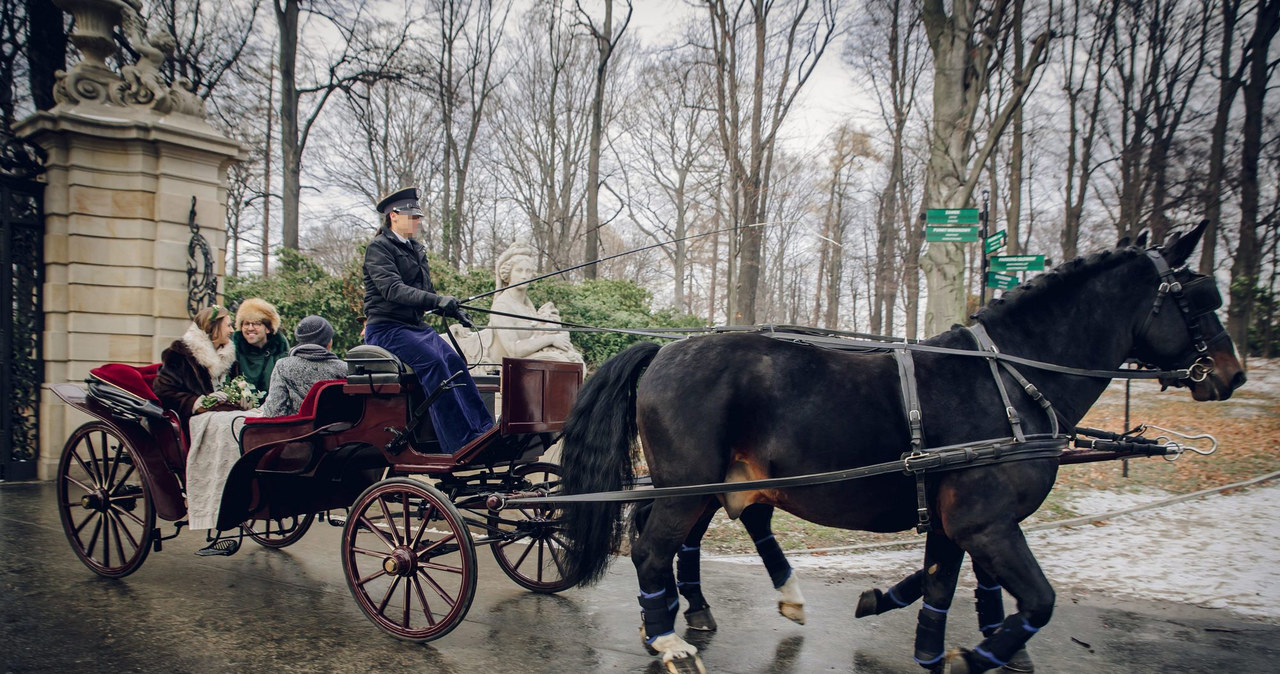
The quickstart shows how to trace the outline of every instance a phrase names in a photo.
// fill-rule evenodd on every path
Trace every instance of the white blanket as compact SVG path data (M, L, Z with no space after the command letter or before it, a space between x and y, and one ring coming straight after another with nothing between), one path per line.
M234 464L241 456L238 436L243 430L243 417L260 416L260 410L254 409L246 411L210 412L192 416L189 421L190 439L190 448L186 464L186 480L189 528L195 530L216 528L224 485Z

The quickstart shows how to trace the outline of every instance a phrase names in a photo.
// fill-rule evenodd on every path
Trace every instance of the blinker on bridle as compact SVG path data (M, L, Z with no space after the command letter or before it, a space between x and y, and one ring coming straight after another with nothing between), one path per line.
M1222 307L1222 298L1213 279L1207 276L1194 279L1184 285L1176 279L1175 272L1171 269L1158 248L1150 248L1144 251L1156 268L1160 282L1154 303L1138 334L1145 335L1149 329L1152 321L1159 313L1166 297L1171 297L1181 314L1196 355L1188 369L1187 379L1196 383L1203 382L1214 369L1214 363L1208 353L1210 344L1226 337L1226 329L1220 326L1216 333L1206 338L1201 329L1201 319Z

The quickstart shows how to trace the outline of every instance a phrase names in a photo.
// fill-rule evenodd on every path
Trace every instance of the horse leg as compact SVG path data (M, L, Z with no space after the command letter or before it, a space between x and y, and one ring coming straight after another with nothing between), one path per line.
M771 520L774 509L772 505L758 503L746 507L740 515L740 519L754 543L775 588L779 592L778 609L781 615L799 624L805 624L804 599L799 587L798 579L786 558L771 529Z
M715 631L718 627L702 592L700 577L700 543L708 528L719 506L712 501L708 506L681 546L677 557L676 588L689 604L684 615L689 629L703 631Z
M978 564L974 562L973 569L976 578L975 603L980 629L984 637L991 637L1001 626L1005 618L1001 587L995 577ZM1004 665L1004 671L1022 674L1034 672L1034 665L1026 649L1022 647Z
M631 557L637 573L640 591L638 598L642 611L641 636L646 647L659 653L671 672L706 672L696 654L698 649L674 633L674 624L679 605L673 563L678 550L701 519L709 506L706 498L656 500L638 537L632 544Z
M1001 666L1008 667L1030 638L1050 621L1055 600L1055 594L1027 545L1023 532L1016 524L1011 523L1006 527L982 532L961 543L974 559L975 567L983 569L989 580L993 578L1017 599L1018 612L1003 619L998 627L989 633L984 630L986 638L971 651L963 651L949 663L952 672L959 674L982 672Z
M864 591L860 596L858 604L855 610L855 617L860 618L873 615L878 615L893 610L909 606L921 597L923 593L923 585L925 574L924 569L919 569L896 584L886 591L875 588Z
M927 534L922 584L924 601L918 615L914 659L921 666L931 670L942 663L945 650L945 634L947 614L952 602L964 553L962 549L938 530Z

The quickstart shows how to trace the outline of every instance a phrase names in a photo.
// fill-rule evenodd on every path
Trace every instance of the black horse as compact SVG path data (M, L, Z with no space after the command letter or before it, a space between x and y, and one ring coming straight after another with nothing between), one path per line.
M805 475L899 460L912 445L895 356L838 351L754 334L730 333L685 340L664 347L641 342L606 362L581 390L565 429L563 459L566 494L617 490L630 482L637 433L656 487ZM1124 248L1073 261L1009 294L975 316L1002 353L1073 368L1112 370L1131 357L1164 369L1190 368L1196 376L1168 384L1189 385L1196 400L1225 400L1246 378L1214 310L1222 303L1212 283L1182 267L1203 233L1203 224L1185 237L1172 236L1154 257L1137 248ZM926 540L923 592L915 657L925 667L982 672L1005 662L1051 618L1055 595L1027 545L1019 523L1039 507L1055 482L1058 460L1052 457L1010 461L927 475L925 497L933 528ZM630 552L638 574L645 640L671 666L699 666L695 648L673 633L679 603L672 561L712 510L722 506L735 517L750 503L770 504L825 526L883 532L902 531L917 524L917 484L908 474L889 473L848 482L656 500ZM929 448L1009 437L1009 416L986 359L923 351L913 355L924 439ZM1017 600L1018 609L974 649L943 660L943 629L964 552ZM626 531L616 502L567 507L568 573L586 583L598 580ZM1107 386L1107 379L1022 367L1022 373L1055 407L1063 428L1074 427ZM1012 404L1027 434L1049 434L1053 423L1033 398L1014 394ZM924 343L963 351L975 349L973 335L959 326ZM1002 373L1007 390L1020 391L1023 385Z

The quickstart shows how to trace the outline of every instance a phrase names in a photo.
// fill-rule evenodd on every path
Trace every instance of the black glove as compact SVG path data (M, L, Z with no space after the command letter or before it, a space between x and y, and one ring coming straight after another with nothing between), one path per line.
M436 309L442 316L451 317L456 317L460 309L460 302L456 297L448 295L438 295Z

